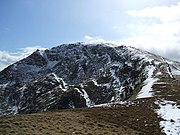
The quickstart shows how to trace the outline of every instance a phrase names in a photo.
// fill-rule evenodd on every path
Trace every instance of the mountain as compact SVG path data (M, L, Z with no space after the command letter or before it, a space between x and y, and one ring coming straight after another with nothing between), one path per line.
M97 44L76 43L72 44L65 44L45 50L37 50L29 56L11 65L2 71L0 73L0 134L12 134L17 133L26 134L27 130L29 134L36 133L63 134L82 133L99 134L103 131L107 132L103 134L116 134L120 133L127 134L179 134L180 120L180 62L172 61L157 55L131 47L125 46L117 46L113 44L105 43ZM6 116L10 114L28 114L33 113L32 115L24 115ZM82 109L62 110L60 113L55 110L68 109L73 108L82 108ZM46 128L40 130L43 122ZM29 125L32 129L27 129L27 120ZM96 129L92 130L92 125L95 125ZM21 127L23 126L26 128L25 132ZM64 124L58 122L60 121L64 122ZM80 131L79 128L85 129ZM91 107L89 108L83 108L81 107ZM63 128L65 124L67 128Z
M176 75L180 73L180 64L177 62L171 61L164 58L132 47L122 46L116 46L112 44L96 44L76 43L74 44L65 44L45 50L38 50L26 58L15 63L0 72L0 114L2 115L6 114L27 113L39 112L57 109L77 108L82 107L88 107L100 104L127 100L129 98L136 93L136 94L141 90L137 97L138 98L152 97L150 90L154 82L158 81L161 74L169 76L171 80L176 80Z

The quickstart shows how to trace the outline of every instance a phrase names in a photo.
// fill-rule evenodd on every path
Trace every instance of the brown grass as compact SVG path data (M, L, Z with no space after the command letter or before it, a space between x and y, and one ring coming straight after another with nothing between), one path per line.
M24 115L8 116L4 116L0 117L0 134L3 135L62 135L70 135L74 134L81 135L142 135L146 135L151 134L155 135L160 133L159 124L159 120L154 112L152 108L153 108L154 104L151 104L154 99L150 99L145 101L143 100L136 101L134 104L129 103L125 105L116 105L112 107L92 108L85 108L70 110L52 111L54 112L39 113Z

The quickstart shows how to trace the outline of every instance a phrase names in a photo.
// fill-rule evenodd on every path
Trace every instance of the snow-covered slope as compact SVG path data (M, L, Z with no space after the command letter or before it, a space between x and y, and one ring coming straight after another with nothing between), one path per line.
M132 47L120 46L116 46L112 44L96 44L76 43L74 44L65 44L49 49L42 51L43 50L38 50L28 57L12 65L0 72L0 114L5 114L28 113L44 111L55 109L73 108L82 107L87 107L105 103L115 102L127 99L138 92L137 98L145 98L154 96L152 88L153 84L157 82L161 74L165 74L171 78L174 79L180 68L179 63L171 61L161 57Z
M174 134L179 135L180 133L180 105L177 105L177 102L173 101L164 100L160 100L155 102L160 108L156 110L159 116L162 117L163 120L160 123L160 125L164 132L168 135L176 135Z

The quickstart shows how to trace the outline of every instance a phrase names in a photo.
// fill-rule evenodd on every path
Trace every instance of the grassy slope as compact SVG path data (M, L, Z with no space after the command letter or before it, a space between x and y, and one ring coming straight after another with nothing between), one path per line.
M69 135L73 134L94 135L121 135L152 134L157 135L160 133L159 124L159 120L153 110L151 109L155 107L155 104L151 104L153 99L147 100L140 100L133 103L133 104L129 102L125 105L115 105L114 107L94 108L86 108L70 110L55 111L53 112L38 113L26 115L6 116L0 117L0 135L8 135L10 134L15 135L23 135L27 134L44 135L49 134L53 135L60 134Z

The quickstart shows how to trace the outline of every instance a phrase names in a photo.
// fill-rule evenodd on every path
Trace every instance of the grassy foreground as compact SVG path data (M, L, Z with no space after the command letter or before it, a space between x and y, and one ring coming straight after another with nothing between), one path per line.
M0 135L71 135L75 134L80 135L144 135L152 134L155 135L160 135L159 120L156 113L152 110L157 106L152 103L153 98L144 100L143 99L133 102L129 102L123 105L115 105L111 107L91 108L85 108L70 110L65 110L49 112L30 114L10 116L0 116Z

